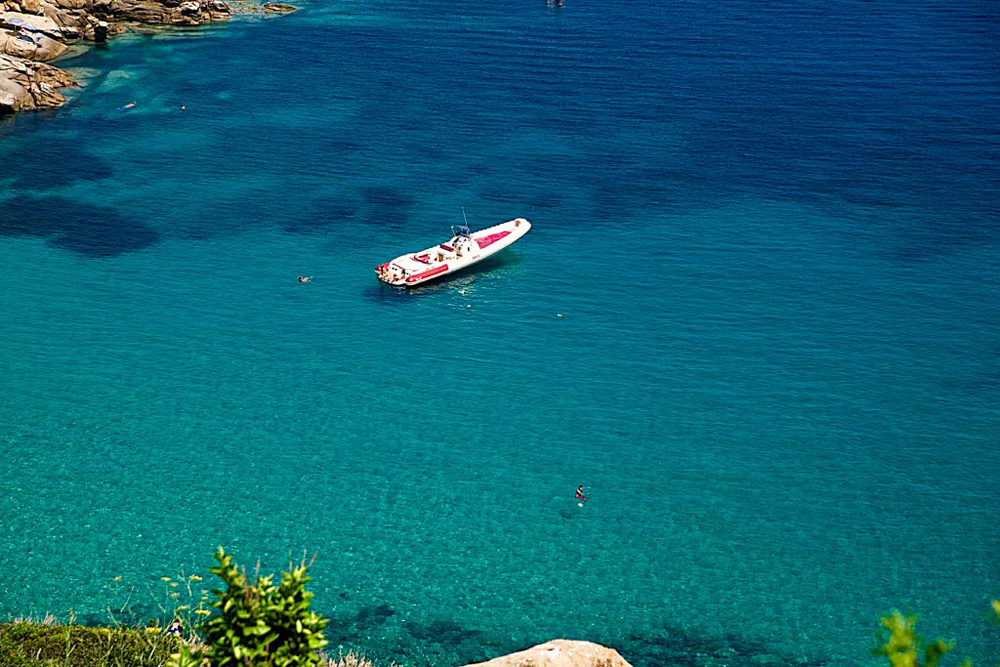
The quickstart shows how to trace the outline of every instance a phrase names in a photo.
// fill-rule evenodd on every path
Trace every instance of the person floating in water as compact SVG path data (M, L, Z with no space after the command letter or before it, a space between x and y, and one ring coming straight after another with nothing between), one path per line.
M310 282L312 278L310 277L312 276L304 276L300 275L299 277L298 275L298 281L301 282Z
M130 109L136 106L136 103L137 102L133 101L119 108L123 110L126 109Z
M170 635L174 635L181 636L182 630L182 623L178 620L174 620L167 629L166 634Z
M579 501L577 502L581 507L586 500L583 490L583 485L579 485L575 493L575 498Z

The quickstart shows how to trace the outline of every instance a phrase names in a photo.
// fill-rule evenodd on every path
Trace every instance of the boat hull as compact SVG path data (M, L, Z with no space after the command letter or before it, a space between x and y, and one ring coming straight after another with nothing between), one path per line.
M379 280L390 285L406 287L416 287L463 270L506 249L526 234L531 228L531 223L521 217L513 220L467 234L456 235L447 242L417 252L404 255L378 266L376 270Z

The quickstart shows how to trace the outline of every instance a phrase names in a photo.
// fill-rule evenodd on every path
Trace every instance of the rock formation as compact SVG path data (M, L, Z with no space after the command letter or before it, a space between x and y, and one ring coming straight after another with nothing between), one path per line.
M126 29L129 23L138 23L195 26L208 22L228 20L232 13L230 6L222 0L0 0L0 114L28 109L58 106L65 100L55 89L76 84L72 77L56 68L42 63L56 58L66 51L65 41L80 39L101 41Z
M497 658L486 662L467 665L464 667L632 667L616 650L608 648L589 642L557 639L533 647L529 649Z
M0 113L21 111L19 110L59 106L64 102L63 96L57 92L57 88L75 85L73 78L64 71L46 64L0 53Z

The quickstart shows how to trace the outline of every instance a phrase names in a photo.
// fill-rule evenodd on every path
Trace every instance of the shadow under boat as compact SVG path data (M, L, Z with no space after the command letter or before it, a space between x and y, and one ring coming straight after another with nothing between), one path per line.
M513 275L524 260L515 252L502 252L483 260L461 271L447 275L431 282L411 287L395 286L386 284L373 276L373 285L364 290L363 296L377 301L403 303L402 299L428 296L452 291L473 285L482 274L490 273L500 277Z

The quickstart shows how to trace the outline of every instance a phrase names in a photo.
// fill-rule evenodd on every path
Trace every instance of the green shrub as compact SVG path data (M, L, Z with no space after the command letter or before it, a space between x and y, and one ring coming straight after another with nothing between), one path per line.
M252 584L245 573L235 565L231 556L221 546L215 555L218 565L209 571L220 577L226 585L226 590L212 590L217 599L210 604L219 612L206 621L201 628L208 649L203 653L213 667L308 667L320 664L319 650L326 646L323 630L328 621L309 609L313 593L305 591L309 566L305 561L283 573L279 585L274 585L270 576L262 577L257 573ZM172 658L172 667L195 667L201 657L200 653L191 651L186 648Z
M874 654L888 657L891 667L935 667L940 659L953 648L953 644L940 639L930 643L924 651L923 662L920 661L920 652L923 647L923 639L915 632L915 625L918 619L914 616L905 617L898 610L889 615L880 619L882 625L886 632L882 634L885 643L875 649ZM961 667L970 667L971 663L967 661Z

